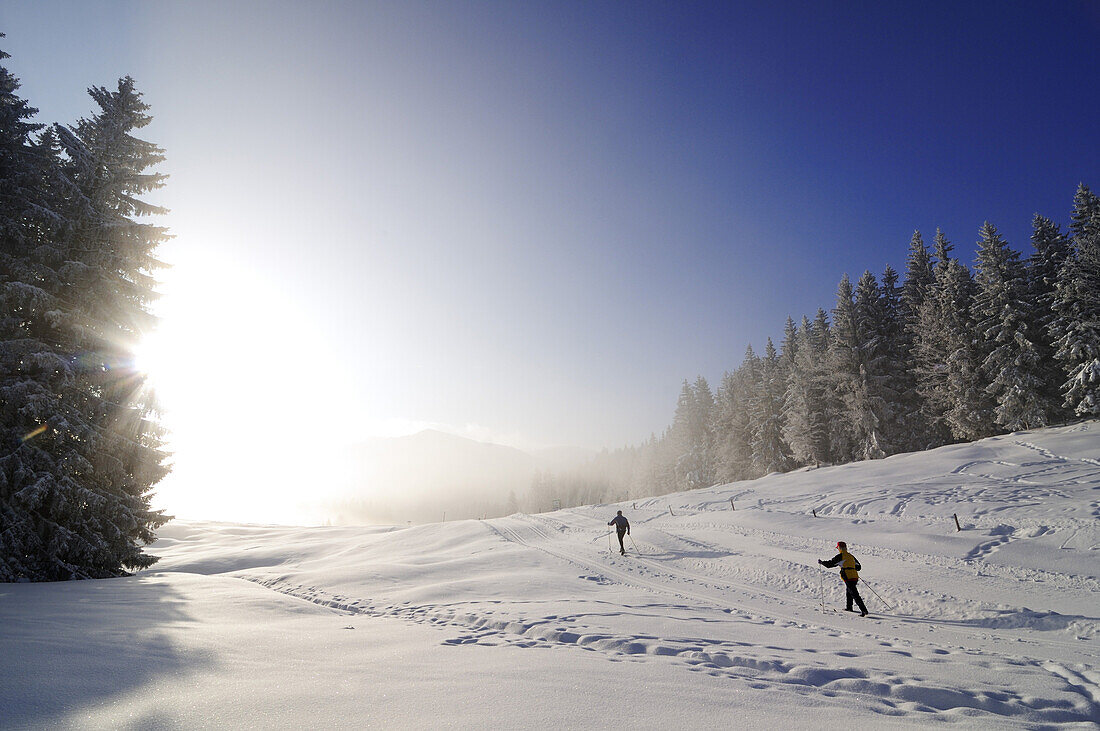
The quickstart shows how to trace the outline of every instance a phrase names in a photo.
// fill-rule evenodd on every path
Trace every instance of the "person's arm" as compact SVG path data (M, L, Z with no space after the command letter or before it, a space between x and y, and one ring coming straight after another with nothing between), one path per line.
M842 556L838 553L833 559L826 561L819 560L819 562L822 566L830 568L836 566L842 560Z
M630 525L628 520L624 518L624 519L626 526L626 531L629 536L630 533Z

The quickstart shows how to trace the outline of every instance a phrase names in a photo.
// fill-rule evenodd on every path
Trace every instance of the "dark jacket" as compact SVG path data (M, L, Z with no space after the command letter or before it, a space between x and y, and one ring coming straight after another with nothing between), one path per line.
M608 523L609 526L614 525L619 532L624 532L629 533L630 529L629 521L623 515L618 515Z
M858 571L862 570L859 561L851 554L843 550L834 557L828 561L819 561L820 564L827 567L841 566L841 578L845 581L849 581L854 582L858 581Z

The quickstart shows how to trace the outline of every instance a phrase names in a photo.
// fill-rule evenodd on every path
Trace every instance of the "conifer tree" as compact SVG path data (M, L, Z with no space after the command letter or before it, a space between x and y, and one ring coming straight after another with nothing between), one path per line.
M786 471L790 466L790 454L783 437L783 402L786 389L778 354L770 338L768 338L764 356L760 363L760 378L756 395L751 404L750 421L752 430L751 439L753 463L758 474Z
M832 327L827 314L824 308L819 308L815 316L813 323L813 334L815 347L822 352L826 350L831 339Z
M715 458L716 480L719 484L742 479L736 447L736 434L744 430L742 424L745 418L745 412L738 391L736 374L727 370L723 375L716 394L715 417Z
M963 441L973 441L993 434L993 399L987 394L982 369L986 350L985 343L977 336L974 321L974 303L975 287L973 277L969 269L957 261L952 261L947 268L944 286L940 291L942 307L941 311L947 319L949 349L946 364L947 368L948 408L944 418L954 438Z
M898 361L904 365L897 387L900 413L899 421L904 424L904 438L900 448L906 451L922 449L943 441L934 436L938 430L931 426L929 418L931 409L924 401L915 369L918 359L915 349L922 336L921 329L921 313L934 282L934 276L932 256L925 245L919 231L915 231L911 240L904 283L902 287L899 314L901 325L896 356Z
M793 462L799 465L819 465L829 460L828 426L826 420L826 408L825 389L821 368L826 352L826 336L815 332L816 325L804 316L798 331L794 362L788 373L783 415L784 419L784 439L790 448Z
M1039 361L1040 395L1052 422L1064 419L1068 414L1062 403L1061 389L1065 378L1061 365L1055 357L1057 335L1054 330L1057 313L1055 300L1059 277L1070 250L1069 241L1055 222L1037 213L1033 220L1033 232L1031 240L1035 252L1028 258L1026 265L1028 288L1027 300L1031 308L1034 339Z
M1 271L10 276L17 255L26 255L40 231L36 213L41 209L43 193L40 185L43 163L34 155L31 136L45 125L31 121L38 111L16 94L21 84L1 63L11 56L0 49L0 215L0 239L5 244L0 251L0 260L6 268Z
M37 238L33 252L10 245L5 231L4 251L18 253L3 265L4 311L0 371L3 447L10 451L0 459L0 491L5 506L0 534L0 579L48 580L115 576L156 561L141 550L168 517L149 508L150 489L166 472L159 428L149 418L156 405L130 364L130 353L138 338L154 324L146 308L153 295L154 248L166 236L162 228L136 222L135 217L162 212L137 197L161 185L163 176L144 172L163 159L160 149L129 134L148 123L147 109L129 79L122 79L116 93L100 88L89 89L101 112L71 128L58 127L35 146L42 163L41 220L23 219L23 232ZM63 161L51 154L58 146L66 152Z
M705 378L699 375L691 388L691 409L689 415L689 430L691 447L689 452L690 470L686 471L688 490L713 485L715 481L715 440L714 436L715 404L712 392Z
M887 454L910 451L911 430L921 428L920 424L912 423L917 407L906 404L906 398L915 391L915 381L912 377L908 354L908 344L903 320L902 289L898 284L899 274L888 264L883 272L878 323L874 323L878 345L876 368L878 376L881 380L881 396L884 400L881 429L883 437L883 448Z
M798 329L792 317L788 316L785 324L784 333L784 338L781 346L780 359L781 367L785 375L789 374L794 365L796 359L799 339L798 334Z
M722 482L750 479L758 476L753 462L751 405L760 385L760 360L749 344L741 365L732 373L726 373L718 392L716 407L717 481Z
M698 486L705 487L715 484L716 476L716 440L715 436L716 404L714 396L706 379L700 375L692 386L695 403L693 414L692 430L701 467L698 473Z
M693 385L684 380L668 439L674 458L674 478L677 489L694 489L714 484L715 473L714 462L714 417L715 403L709 385L703 377L699 376Z
M891 404L896 397L891 380L891 361L892 331L896 329L895 304L893 300L888 304L876 279L870 271L865 271L857 283L854 304L858 345L859 378L857 396L848 405L849 417L856 426L857 459L872 459L884 457L891 445L887 437L893 427L894 417ZM892 286L896 284L896 273L888 267L886 275L891 277Z
M38 578L41 555L46 549L35 528L35 503L26 492L32 486L20 477L50 467L48 456L23 445L43 433L46 422L34 407L48 404L51 396L46 384L29 377L33 363L47 364L56 357L44 339L49 331L45 315L54 303L49 291L52 274L35 261L35 253L49 243L53 232L50 222L57 219L48 206L44 184L47 161L35 153L32 135L44 126L31 121L38 111L17 95L20 83L2 63L11 56L0 50L0 430L0 581Z
M846 274L839 285L833 320L833 335L830 359L834 389L838 403L837 419L833 429L834 455L838 462L885 456L880 443L880 431L886 404L883 395L886 389L881 360L883 344L880 331L883 315L881 296L877 281L868 270L860 279L854 291Z
M832 325L824 308L819 308L813 321L812 338L812 351L817 354L815 372L815 380L823 416L822 424L826 432L819 440L826 448L826 456L821 462L831 462L836 452L831 441L832 437L832 423L840 414L833 390L832 369L829 352L833 338L833 330Z
M1011 431L1042 426L1048 424L1049 416L1042 397L1043 386L1040 376L1040 353L1033 340L1034 336L1024 268L1017 252L1011 249L993 225L987 222L980 229L975 276L976 290L974 305L975 341L986 343L986 352L982 367L986 392L994 398L994 415L996 423Z
M830 404L827 414L830 431L829 439L832 449L831 462L844 463L852 460L857 451L856 444L857 438L849 412L851 398L857 389L860 376L860 346L854 302L854 291L848 276L845 272L838 286L835 305L832 315L832 326L828 354L828 392Z
M1100 199L1081 183L1075 196L1071 226L1072 242L1071 251L1064 264L1057 288L1055 300L1057 319L1052 328L1058 335L1056 356L1063 366L1067 378L1063 386L1064 405L1078 416L1100 416Z
M919 230L912 235L907 261L905 281L902 289L900 314L906 328L912 330L918 326L920 310L933 284L934 277L932 257L924 243ZM937 231L937 242L942 236Z
M1090 238L1100 235L1100 199L1085 183L1080 183L1074 197L1074 206L1071 216L1070 232L1073 239L1075 251L1083 239Z
M933 285L921 309L919 335L914 349L919 388L926 408L926 414L932 430L930 447L952 439L963 440L977 439L989 434L992 417L991 403L982 383L980 369L982 359L974 341L972 318L973 280L969 270L949 255L953 248L941 231L936 232L936 259Z

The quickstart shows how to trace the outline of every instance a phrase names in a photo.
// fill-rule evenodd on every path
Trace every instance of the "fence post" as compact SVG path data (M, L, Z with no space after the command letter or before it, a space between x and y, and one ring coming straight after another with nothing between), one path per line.
M671 505L669 505L669 509L670 513L671 516L675 517L675 515L671 507Z
M734 501L732 497L730 498L731 508L731 509L735 511Z
M957 514L953 514L953 515L957 529L957 533L961 531L961 527L958 519Z
M813 517L817 517L815 509L812 509Z

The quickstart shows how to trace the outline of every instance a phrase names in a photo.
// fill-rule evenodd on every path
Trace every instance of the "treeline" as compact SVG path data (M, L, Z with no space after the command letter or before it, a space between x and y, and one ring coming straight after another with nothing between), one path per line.
M161 185L165 176L145 171L163 160L161 149L132 135L151 120L131 78L120 79L116 90L89 88L99 112L72 125L45 125L32 121L38 111L17 95L19 81L0 65L0 581L45 580L115 576L154 563L142 549L168 517L150 508L150 490L167 472L160 428L151 416L156 404L132 366L132 348L155 322L146 307L155 295L152 272L160 266L152 252L167 235L164 229L137 219L165 211L138 198Z
M672 425L640 446L602 453L585 467L564 475L540 475L532 485L529 506L543 510L553 498L566 505L622 500L744 480L810 465L843 464L1059 423L1071 418L1100 415L1100 200L1083 183L1076 192L1068 233L1045 216L1035 215L1031 240L1034 253L1025 258L1011 248L992 223L981 226L972 270L953 255L953 244L937 229L930 251L918 230L910 242L904 282L889 265L879 277L866 270L854 284L846 274L839 283L834 308L797 321L788 318L779 348L769 338L761 354L749 346L740 366L724 375L715 392L703 377L682 384Z

